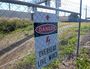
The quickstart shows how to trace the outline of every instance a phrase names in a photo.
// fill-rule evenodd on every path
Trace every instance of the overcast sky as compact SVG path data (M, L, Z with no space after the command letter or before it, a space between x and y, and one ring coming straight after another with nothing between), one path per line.
M59 8L72 11L77 12L79 12L80 4L80 0L61 0L61 7ZM89 6L90 6L90 0L82 0L82 6L83 4L82 9L82 17L85 18L85 11L86 5ZM88 7L88 11L87 12L89 18L90 14L90 12L89 14L90 8L89 10L90 7ZM32 1L37 1L39 0L30 0ZM54 5L54 3L51 4ZM31 1L29 0L27 0L29 1ZM52 1L53 1L54 0L52 0Z

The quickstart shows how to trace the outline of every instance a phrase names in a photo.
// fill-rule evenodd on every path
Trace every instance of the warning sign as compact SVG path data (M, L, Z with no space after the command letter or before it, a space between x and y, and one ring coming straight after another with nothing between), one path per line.
M58 19L56 15L54 14L40 12L36 12L34 15L34 29L35 43L36 58L36 65L37 69L41 69L43 67L47 65L53 60L57 57L58 53L57 55L57 41L58 43L57 38L57 24L58 20L56 19Z

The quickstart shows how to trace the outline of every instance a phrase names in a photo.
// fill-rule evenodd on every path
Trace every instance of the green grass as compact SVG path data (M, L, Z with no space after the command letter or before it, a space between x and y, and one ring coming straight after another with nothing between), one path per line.
M76 38L74 37L68 39L68 44L63 46L59 46L59 51L58 51L60 58L58 58L52 61L52 63L51 63L42 69L55 69L59 68L59 67L61 64L61 60L59 59L61 59L66 55L68 55L72 53L73 51L74 53L75 47ZM35 55L31 56L33 55L29 55L25 57L25 59L24 57L22 61L18 62L18 66L17 64L18 69L20 68L18 67L22 67L25 68L27 64L28 66L28 64L34 66L35 66ZM74 44L73 45L73 43L74 43Z
M90 58L89 54L90 56L89 50L90 52L90 49L82 48L80 52L80 56L77 58L76 65L76 69L90 69Z
M11 19L7 18L0 18L0 39L3 39L5 36L13 34L18 32L22 32L28 35L30 35L30 34L33 29L33 25L32 21L23 19L13 18L14 19L10 18ZM9 31L7 31L8 28ZM17 33L17 35L18 35L18 34Z
M81 34L83 35L87 33L85 32L90 32L90 24L82 24L81 27Z
M15 68L16 69L26 69L32 67L32 68L35 67L35 55L33 54L31 54L29 55L25 57L24 56L24 60L23 58L22 60L17 62Z
M51 63L42 69L58 69L61 63L59 59L56 59L51 62L53 63Z
M65 30L60 36L59 34L60 38L59 38L61 41L61 45L57 46L59 47L59 51L58 51L60 58L53 61L52 62L52 63L42 69L55 69L59 67L63 58L64 57L69 55L75 51L76 49L77 35L78 28L76 27L71 28L65 29ZM17 23L16 27L17 26L15 30L11 32L7 33L3 33L3 31L0 32L0 37L3 38L3 37L11 34L15 35L14 34L19 32L23 34L24 33L25 34L29 34L27 35L31 34L31 33L33 30L33 25L30 21L29 23L31 24L28 24L28 21L25 21L25 23L21 23L23 22L22 20L20 24L19 21L15 20L13 23L13 20L12 21L13 24L15 22ZM26 67L30 67L30 65L33 67L35 67L35 55L33 54L31 54L25 57L21 60L17 62L16 63L16 69L25 69ZM90 69L90 66L88 58L87 60L88 56L85 52L85 55L83 52L81 56L80 54L80 56L76 62L77 67L79 64L80 68L81 69L85 69L86 67L87 66L89 67L86 69ZM88 33L86 32L90 30L90 24L84 23L83 23L81 27L81 34L83 34ZM76 25L77 26L77 23L72 24L70 23L61 23L59 27L61 28L63 26L70 25L68 24L72 25ZM19 38L17 39L20 39L20 36L15 36ZM1 25L0 28L2 28ZM68 37L68 38L65 37L69 36ZM85 67L83 67L84 65Z
M35 68L35 55L33 54L31 54L25 57L20 61L17 62L15 68L16 69L26 69L28 67L29 69L31 65L31 68ZM52 63L45 67L42 68L44 69L54 69L59 68L60 62L58 59L54 59L56 60L52 61Z

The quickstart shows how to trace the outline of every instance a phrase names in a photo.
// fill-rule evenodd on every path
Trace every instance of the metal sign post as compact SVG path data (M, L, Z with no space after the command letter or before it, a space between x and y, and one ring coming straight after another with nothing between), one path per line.
M79 56L79 52L80 44L80 35L81 25L81 21L82 9L82 0L80 0L80 13L79 24L78 33L78 37L77 50L77 54L76 52L77 58Z
M36 67L37 69L41 69L43 67L47 65L56 58L57 58L58 54L57 47L58 40L57 39L57 28L58 30L57 25L58 20L56 19L58 19L56 15L57 14L45 13L41 12L37 12L35 13L34 14L34 29L35 43L36 58Z

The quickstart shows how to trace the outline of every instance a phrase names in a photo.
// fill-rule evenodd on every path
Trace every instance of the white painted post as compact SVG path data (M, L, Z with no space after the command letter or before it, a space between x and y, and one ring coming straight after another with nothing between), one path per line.
M11 4L9 2L9 12L11 9Z
M50 1L47 0L45 3L46 6L50 7Z
M56 7L58 10L61 5L61 0L55 0ZM56 10L56 13L59 17L59 11Z
M35 13L37 11L37 7L32 7L33 12ZM34 5L36 3L34 0Z

